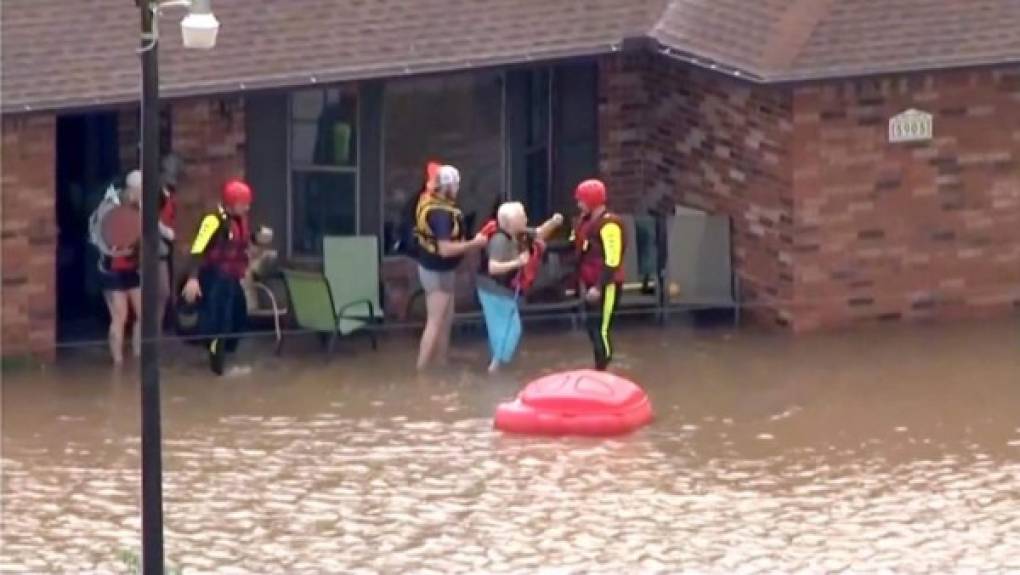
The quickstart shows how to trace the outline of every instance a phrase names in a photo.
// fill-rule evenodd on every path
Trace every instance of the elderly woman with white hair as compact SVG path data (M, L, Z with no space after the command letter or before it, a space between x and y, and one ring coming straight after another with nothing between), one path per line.
M534 243L543 241L563 222L563 216L556 214L537 229L528 228L525 207L519 202L508 202L499 206L497 213L497 228L488 240L477 283L478 294L485 319L491 356L489 371L493 373L512 360L520 340L522 330L518 303L522 290L526 289L529 282L529 271L537 271L538 260L532 261L532 257L540 258L540 253L533 256L532 249Z
M421 339L417 366L420 371L435 363L442 364L446 361L454 313L455 271L466 253L483 248L486 243L486 237L479 233L469 240L463 215L456 202L460 186L460 173L454 166L444 165L435 172L434 180L421 195L416 206L415 223L416 255L419 265L419 278L426 295L426 325Z
M136 319L133 330L132 345L133 354L139 357L141 349L141 327L140 322L141 296L139 266L139 245L136 239L131 245L111 246L110 252L101 254L98 262L100 282L110 317L108 337L109 349L114 365L123 364L123 352L125 332L129 317L132 311ZM105 201L136 211L140 209L142 191L142 175L140 171L135 170L126 175L124 187L118 190L112 186ZM112 212L106 212L109 219Z

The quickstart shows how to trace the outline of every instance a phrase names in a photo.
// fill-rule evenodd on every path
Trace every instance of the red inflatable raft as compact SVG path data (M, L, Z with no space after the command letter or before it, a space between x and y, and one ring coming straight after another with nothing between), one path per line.
M624 434L649 423L652 418L651 405L645 392L635 383L610 373L590 370L577 370L549 375L531 382L513 402L501 404L497 409L494 421L495 428L508 432L538 435L569 435L606 436Z

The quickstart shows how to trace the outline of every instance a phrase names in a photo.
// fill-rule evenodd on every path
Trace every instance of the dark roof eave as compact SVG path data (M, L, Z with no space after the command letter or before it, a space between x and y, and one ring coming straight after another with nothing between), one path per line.
M631 48L622 41L618 43L602 43L590 46L558 50L549 50L479 59L436 60L405 65L392 65L351 69L341 69L319 73L304 72L260 77L250 81L211 82L191 83L183 88L168 87L160 89L160 97L170 99L203 96L214 96L251 91L293 88L321 84L330 84L339 82L387 79L515 65L596 56L622 51ZM5 102L0 105L0 113L7 115L49 112L123 105L137 103L141 95L136 92L115 94L79 99L57 99L30 104L20 103L9 104Z

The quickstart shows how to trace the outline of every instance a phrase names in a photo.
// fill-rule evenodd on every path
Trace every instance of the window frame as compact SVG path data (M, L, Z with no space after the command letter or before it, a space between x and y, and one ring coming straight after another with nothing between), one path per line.
M381 242L380 256L384 258L400 256L402 254L387 252L388 248L385 244L386 208L386 173L388 162L386 139L388 132L388 109L386 91L392 82L413 81L416 77L408 78L391 78L382 83L379 126L380 131L379 154L379 179L378 226L375 233ZM502 172L499 182L498 196L501 202L509 201L510 197L510 163L509 158L510 148L507 136L508 132L508 101L507 71L502 69L492 71L498 78L500 89L499 133L500 149L500 168ZM473 77L486 70L473 70L448 72L442 75L454 76L464 75ZM360 190L360 180L358 185Z
M294 173L306 173L353 174L354 181L354 236L359 235L362 227L361 214L361 189L360 167L362 160L361 95L357 85L345 84L336 84L323 86L305 87L288 91L287 96L286 141L287 215L287 259L299 262L321 262L323 258L319 255L294 252ZM294 101L296 93L314 90L323 93L332 89L350 92L356 100L354 114L356 135L354 144L357 161L351 166L336 166L296 163L293 158L294 114Z

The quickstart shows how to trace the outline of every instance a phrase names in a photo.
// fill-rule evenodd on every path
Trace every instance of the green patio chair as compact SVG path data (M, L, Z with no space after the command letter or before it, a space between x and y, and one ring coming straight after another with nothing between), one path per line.
M370 334L375 347L375 338L372 328L382 320L383 309L380 303L380 279L378 241L375 236L328 236L323 238L323 250L324 272L331 294L337 319L338 333L344 336L364 329Z
M334 303L329 282L322 273L307 271L286 269L282 271L294 320L299 328L317 333L330 351L334 349L337 338L350 332L341 330L341 318ZM377 345L374 334L369 332L374 350ZM340 309L341 313L347 314L348 309Z

